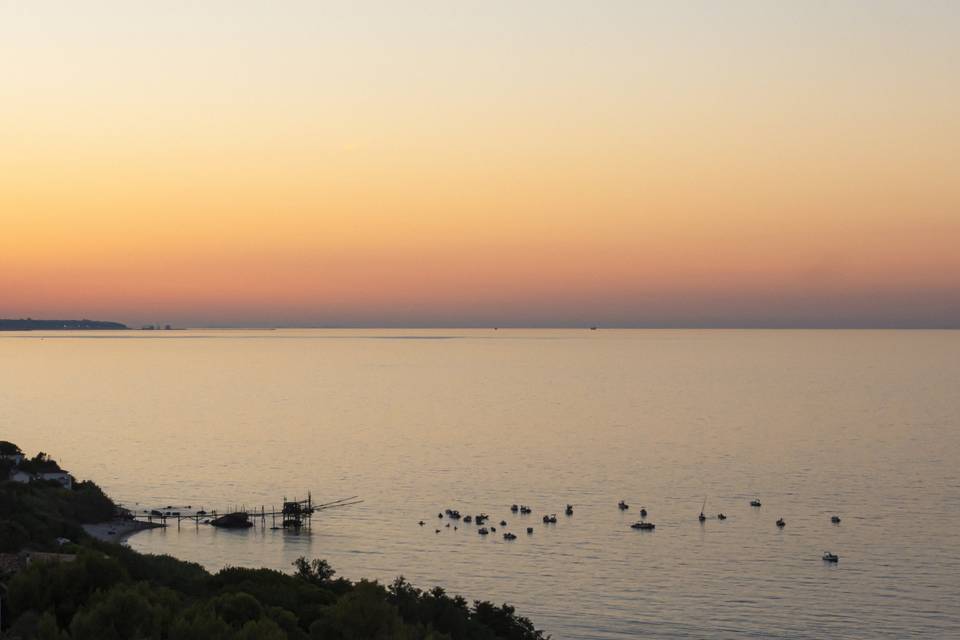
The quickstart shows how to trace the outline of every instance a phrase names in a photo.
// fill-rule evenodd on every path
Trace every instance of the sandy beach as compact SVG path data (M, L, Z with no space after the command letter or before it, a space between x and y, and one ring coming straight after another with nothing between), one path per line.
M107 522L94 524L87 524L83 525L85 532L89 535L99 540L108 542L121 543L127 538L135 533L143 530L165 526L159 523L143 522L132 520L116 520Z

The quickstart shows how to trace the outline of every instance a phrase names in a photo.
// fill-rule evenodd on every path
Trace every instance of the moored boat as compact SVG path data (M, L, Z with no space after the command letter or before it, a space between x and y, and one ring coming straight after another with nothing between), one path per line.
M210 524L217 527L224 528L231 528L236 529L253 527L253 523L249 519L248 514L244 512L234 512L223 515L211 520Z

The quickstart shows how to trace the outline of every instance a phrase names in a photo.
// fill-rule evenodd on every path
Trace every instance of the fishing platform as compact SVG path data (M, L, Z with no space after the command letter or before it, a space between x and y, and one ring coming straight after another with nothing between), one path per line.
M284 496L280 510L273 506L267 511L265 504L258 509L249 510L245 507L227 509L223 511L199 509L195 511L190 504L185 507L177 507L169 505L163 509L134 509L124 508L130 519L167 526L175 520L179 530L183 522L191 522L198 528L202 524L229 529L243 529L253 527L259 521L261 528L265 528L269 518L273 530L286 529L300 530L310 528L313 516L322 511L359 504L364 501L354 496L323 503L314 503L310 491L306 500L288 500Z

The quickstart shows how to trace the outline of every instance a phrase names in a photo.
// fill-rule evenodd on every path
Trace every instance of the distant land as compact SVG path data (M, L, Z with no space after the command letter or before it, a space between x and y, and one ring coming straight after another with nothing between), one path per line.
M0 331L58 330L124 330L129 328L125 325L117 322L87 320L40 320L29 318L25 319L0 319Z

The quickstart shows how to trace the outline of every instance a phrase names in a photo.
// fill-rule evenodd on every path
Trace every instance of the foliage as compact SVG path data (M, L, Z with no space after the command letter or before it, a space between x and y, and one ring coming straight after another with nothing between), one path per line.
M22 461L17 468L28 473L48 473L57 472L62 470L57 462L47 454L43 452L40 452L30 459Z
M8 583L8 604L13 623L5 637L23 639L118 640L129 638L184 640L233 639L353 640L370 639L425 640L537 640L544 637L527 619L516 615L512 607L481 601L469 607L462 597L450 597L440 588L422 592L400 577L386 589L377 582L334 580L329 565L298 559L296 566L310 569L304 574L289 575L273 570L228 568L212 575L196 565L161 556L145 556L115 545L101 543L79 546L76 560L69 562L34 562ZM326 577L317 585L318 575Z
M75 483L72 489L67 489L54 482L35 482L27 484L7 481L0 483L0 552L12 552L27 546L37 549L51 549L56 547L55 539L61 537L77 540L84 536L81 524L107 521L114 515L116 507L97 485L91 482Z
M0 455L15 455L23 453L19 447L15 444L11 442L3 440L0 440Z

